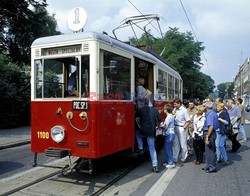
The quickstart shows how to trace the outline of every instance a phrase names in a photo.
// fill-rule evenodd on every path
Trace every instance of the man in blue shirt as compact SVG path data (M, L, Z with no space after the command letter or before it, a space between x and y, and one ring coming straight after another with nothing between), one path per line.
M212 108L213 108L213 103L209 101L205 103L206 111L207 111L205 116L206 118L204 125L204 134L205 144L206 162L206 167L202 169L204 169L206 173L209 173L216 172L216 163L215 146L216 132L215 132L218 128L219 124L218 121L218 117L216 113Z

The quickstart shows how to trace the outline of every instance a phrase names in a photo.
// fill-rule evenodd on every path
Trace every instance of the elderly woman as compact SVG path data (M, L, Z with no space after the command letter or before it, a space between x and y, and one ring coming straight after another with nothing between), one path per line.
M224 105L225 104L221 103L217 105L217 112L218 116L219 126L218 130L216 130L216 138L215 142L216 148L217 162L221 162L222 161L221 159L222 157L224 162L223 165L227 165L229 162L228 163L228 158L227 153L225 147L225 143L227 138L225 134L226 124L227 126L230 122L230 118L228 112L224 109Z
M205 118L204 111L205 111L204 107L200 105L195 109L197 109L197 113L194 117L193 122L193 131L194 129L192 136L194 138L193 141L193 147L195 152L196 160L193 162L197 165L201 164L203 161L204 146L203 129L204 124L205 120Z

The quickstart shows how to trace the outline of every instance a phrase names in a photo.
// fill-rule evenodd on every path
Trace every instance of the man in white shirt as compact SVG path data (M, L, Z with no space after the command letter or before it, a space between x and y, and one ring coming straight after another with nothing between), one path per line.
M188 155L187 144L188 128L190 121L190 117L187 110L182 104L182 103L180 99L175 99L174 101L174 105L175 109L173 113L174 113L175 117L175 132L177 136L178 137L175 137L173 144L173 157L175 162L178 162L178 158L181 150L181 162L183 163L185 162Z

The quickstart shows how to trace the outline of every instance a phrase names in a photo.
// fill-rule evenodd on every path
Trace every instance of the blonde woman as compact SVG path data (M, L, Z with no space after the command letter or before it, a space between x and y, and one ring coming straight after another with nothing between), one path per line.
M192 136L194 140L193 141L193 147L195 152L196 160L193 162L197 165L201 164L203 161L204 146L203 129L204 124L205 120L204 110L205 112L205 110L203 106L199 106L195 109L197 110L197 114L194 116L193 121L193 130Z

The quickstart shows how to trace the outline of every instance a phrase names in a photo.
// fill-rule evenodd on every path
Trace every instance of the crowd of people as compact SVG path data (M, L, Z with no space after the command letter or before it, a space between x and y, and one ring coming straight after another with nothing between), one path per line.
M207 173L211 173L216 172L216 165L221 164L225 166L229 164L227 152L236 153L242 145L240 144L247 141L246 133L243 126L245 122L244 107L242 104L242 99L238 98L235 102L232 98L224 102L220 97L214 103L212 98L205 99L202 105L196 105L195 101L190 100L187 107L185 107L180 99L175 99L173 105L168 104L163 107L166 118L162 120L158 110L152 106L152 104L146 92L142 87L144 81L140 81L137 87L138 93L137 101L136 117L137 127L136 138L138 146L138 153L143 154L143 138L146 136L152 163L152 172L158 172L158 166L157 153L155 147L155 127L161 127L163 136L165 137L164 146L166 158L166 162L162 164L167 168L174 168L176 163L180 162L182 165L186 162L189 155L195 154L194 164L199 165L203 163L205 154L205 160L206 166L202 169ZM226 142L227 138L233 143L230 151L226 151ZM241 136L240 142L239 140L238 132Z

